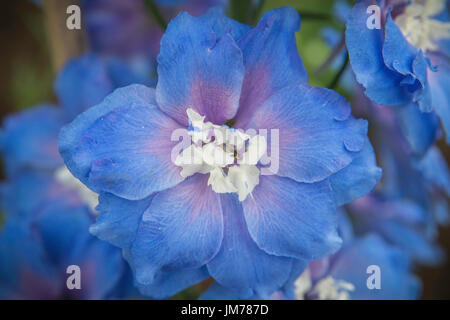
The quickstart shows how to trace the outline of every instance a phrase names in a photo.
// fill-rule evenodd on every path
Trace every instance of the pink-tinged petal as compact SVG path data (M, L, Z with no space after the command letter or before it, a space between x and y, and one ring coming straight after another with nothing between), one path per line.
M151 284L159 271L172 271L182 268L197 268L209 262L219 250L223 236L223 225L222 208L219 196L207 184L207 175L197 174L187 179L175 187L158 193L153 199L149 208L144 214L134 242L131 248L131 255L136 272L136 278L139 284L144 285Z
M230 34L224 34L219 37L214 31L214 21L210 19L195 18L186 13L181 13L171 21L161 41L161 49L158 59L158 83L156 89L156 99L161 110L182 124L188 126L188 119L186 113L186 108L192 108L202 115L206 115L206 120L217 124L221 124L233 118L237 111L244 72L242 53Z

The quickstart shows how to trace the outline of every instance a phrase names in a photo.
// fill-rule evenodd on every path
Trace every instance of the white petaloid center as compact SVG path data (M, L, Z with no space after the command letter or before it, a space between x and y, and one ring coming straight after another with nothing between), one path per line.
M189 123L188 133L191 138L191 144L180 153L175 160L175 164L182 167L181 175L185 178L196 173L209 174L208 183L216 193L237 193L240 201L245 200L259 182L260 171L256 165L266 152L267 146L266 137L259 135L252 136L241 131L224 125L220 126L209 122L205 122L205 117L199 114L194 110L188 107L187 112Z
M342 280L337 280L330 276L325 277L313 285L311 278L309 269L306 269L302 274L295 282L295 296L296 300L304 300L307 295L316 297L320 300L350 300L350 293L356 289L352 283Z
M433 51L438 49L438 41L442 39L450 39L450 23L439 21L432 18L444 10L446 5L446 0L413 0L405 9L405 11L396 17L395 21L401 30L406 39L414 46L421 49L424 53L428 50Z
M83 202L90 208L93 213L97 213L95 209L98 204L98 194L94 192L88 188L80 181L72 175L65 165L56 170L54 175L56 180L62 185L71 190L77 193Z

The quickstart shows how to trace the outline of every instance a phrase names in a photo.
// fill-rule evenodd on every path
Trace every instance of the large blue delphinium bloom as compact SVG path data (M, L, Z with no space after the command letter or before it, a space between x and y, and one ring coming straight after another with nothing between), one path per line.
M156 58L160 48L160 41L163 31L161 27L149 11L144 0L82 0L81 4L84 15L84 21L91 50L97 54L108 57L118 57L125 60L130 67L140 76L148 79L153 87L156 83ZM168 1L161 0L155 2L160 10L164 20L168 20L182 10L195 15L200 15L213 6L226 6L227 0L182 0Z
M372 2L368 0L362 0L355 5L347 21L346 40L350 61L358 82L364 86L366 95L377 104L395 106L398 117L402 119L400 124L406 137L416 153L422 156L438 136L438 115L447 133L447 141L450 141L450 111L448 91L449 82L448 45L450 38L450 24L448 20L448 0L408 1L377 1L381 14L381 25L379 29L375 28L370 29L367 25L370 14L365 12Z
M158 82L156 90L137 85L116 90L100 104L88 110L62 129L59 140L59 149L69 170L91 189L100 194L99 217L91 230L95 235L124 249L125 255L135 272L136 280L143 293L158 298L169 296L210 276L241 298L247 298L255 294L267 298L287 281L293 267L336 251L342 242L336 231L336 204L341 205L369 192L380 178L373 151L367 136L367 121L352 118L350 108L343 97L328 89L310 87L306 82L306 73L297 51L294 34L300 27L299 15L291 8L280 8L266 13L256 27L252 28L229 19L219 10L212 10L197 19L184 12L171 21L161 42L161 51L158 57ZM261 153L253 163L243 163L242 155L265 138L258 134L248 135L241 130L279 129L279 143L273 142L279 149L278 168L260 163ZM221 143L215 130L221 130L231 135L240 134L249 149L230 152L231 142ZM185 129L196 143L176 149L179 141L170 137L181 128ZM177 161L182 154L203 151L199 164L187 164ZM231 162L217 163L208 157L210 147L223 155ZM206 127L215 136L196 136ZM271 144L271 136L267 136L267 149Z
M88 229L94 218L90 209L76 193L52 179L51 175L43 173L23 172L10 183L2 185L1 201L10 204L5 209L8 214L6 223L0 233L0 299L97 299L120 298L132 293L131 273L118 248L97 239L90 234ZM67 272L67 268L73 264L81 268L81 289L68 290L66 282L73 271Z

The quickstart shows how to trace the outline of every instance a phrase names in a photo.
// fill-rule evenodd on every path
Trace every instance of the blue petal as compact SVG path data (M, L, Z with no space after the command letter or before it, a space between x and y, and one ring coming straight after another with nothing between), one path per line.
M222 286L216 282L214 283L201 295L200 300L239 300L244 299L249 300L253 298L252 291L250 290L247 292L241 292L230 289L226 287Z
M282 286L287 279L291 269L291 259L270 255L259 249L250 236L246 224L242 207L236 196L226 194L221 197L222 206L224 221L224 236L221 247L218 253L207 265L210 275L221 285L238 292L247 292L251 291L261 296L268 296Z
M51 299L56 297L58 293L57 288L53 281L55 268L54 270L46 263L45 254L37 241L32 236L29 230L23 222L19 219L9 219L2 229L0 236L0 268L0 299Z
M222 37L226 33L230 34L235 41L237 41L250 30L253 28L248 26L226 16L223 8L219 7L215 7L210 9L203 15L198 18L206 23L210 24L214 32L218 38Z
M259 108L248 125L249 128L262 129L268 129L268 148L278 147L276 138L272 137L271 129L279 130L279 166L271 164L273 173L291 178L301 182L313 182L320 181L349 165L363 147L367 132L367 121L354 119L350 114L350 107L344 98L333 91L323 88L316 88L305 85L294 86L279 91L268 99ZM278 150L269 150L273 154Z
M447 88L450 88L450 69L449 64L442 61L439 61L437 68L437 72L429 71L428 76L429 81L433 107L436 113L440 118L442 125L445 130L447 143L450 144L450 90Z
M233 118L237 111L244 72L242 54L231 35L225 34L221 37L214 33L213 27L216 23L212 15L210 19L202 18L195 18L186 13L182 13L170 22L161 41L161 49L158 59L158 83L156 89L156 94L158 105L163 111L183 125L188 125L188 119L186 113L186 108L193 108L202 115L206 116L207 120L219 125Z
M116 88L122 87L133 84L149 84L148 80L134 72L127 63L117 58L103 58L94 54L88 53L76 59L70 60L59 73L54 85L56 94L62 107L65 111L69 119L73 119L79 114L89 108L99 103Z
M366 139L365 145L363 149L351 163L350 165L334 174L330 178L330 182L335 198L337 206L341 206L367 194L373 189L380 179L382 174L382 169L377 166L374 151L369 139Z
M243 84L239 110L236 116L236 127L243 127L248 121L257 108L268 98L279 90L289 86L294 86L307 81L307 75L302 61L298 54L296 43L295 33L300 29L300 19L298 14L292 7L283 7L266 12L261 19L257 26L241 38L238 43L239 47L242 49L245 68L245 76Z
M62 110L49 105L40 105L13 115L8 116L3 122L3 127L0 133L0 150L2 153L7 173L11 175L17 171L25 168L40 169L46 170L50 169L54 169L62 165L62 160L58 153L57 146L57 136L60 129L63 125L65 121Z
M127 248L131 245L135 238L139 224L142 219L142 216L149 206L155 194L153 194L142 200L127 200L107 193L99 195L99 204L96 209L99 213L95 223L89 229L91 233L101 239L121 248Z
M413 259L422 264L431 265L435 265L441 262L443 257L440 248L437 246L435 236L431 231L430 227L433 228L432 215L420 205L410 200L394 199L384 199L380 197L369 196L364 198L359 199L351 204L352 211L358 233L375 232L383 237L387 242L400 248Z
M335 251L341 246L341 240L337 234L337 220L333 197L327 181L309 184L297 182L293 180L276 176L260 176L260 181L252 193L252 197L248 197L243 203L245 217L250 235L259 247L270 254L292 257L307 260L318 258Z
M353 8L347 21L345 34L347 47L352 68L356 76L357 81L364 86L366 95L376 103L386 105L396 105L409 102L411 97L405 86L399 85L405 76L389 69L385 64L382 54L383 37L384 38L383 29L370 29L366 27L366 22L369 16L365 11L372 2L365 0L357 3Z
M306 261L302 260L297 260L296 258L293 262L291 272L288 279L283 287L281 291L284 297L285 298L289 300L295 299L295 282L301 275L308 265Z
M435 141L437 137L439 126L438 119L434 113L422 113L416 105L412 103L409 104L395 107L395 112L399 126L402 132L415 154L422 156Z
M100 104L88 110L62 129L59 138L59 150L72 174L97 193L108 192L121 197L132 200L143 199L153 192L165 189L175 185L181 181L180 168L175 166L171 159L171 151L179 141L171 141L171 135L180 125L165 115L153 103L153 90L144 86L134 85L117 90Z
M422 52L413 46L406 40L397 24L394 22L390 13L388 13L385 25L385 37L382 52L385 64L388 68L401 74L408 78L411 78L412 82L409 86L410 90L414 92L415 97L414 101L418 101L421 111L426 112L430 112L432 109L431 102L428 95L427 72L428 64Z
M402 248L404 252L409 254L414 261L423 265L434 266L441 264L444 260L444 254L441 248L426 235L424 230L417 230L411 226L393 221L384 221L383 226L379 225L380 232L387 241L397 247Z
M198 268L209 262L219 250L223 235L223 223L222 210L219 197L207 184L207 176L198 174L187 179L175 187L158 193L153 199L149 208L144 214L138 230L136 238L131 248L131 255L136 271L136 279L139 284L148 285L152 283L156 274L161 270L166 271L174 271L180 268Z

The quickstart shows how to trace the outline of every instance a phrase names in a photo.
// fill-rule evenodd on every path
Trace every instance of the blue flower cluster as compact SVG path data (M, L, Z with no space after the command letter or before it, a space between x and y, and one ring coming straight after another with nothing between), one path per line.
M154 1L163 18L171 19L165 30L146 15L144 1L91 0L82 2L91 51L67 63L57 76L54 87L59 105L42 104L5 118L0 135L0 149L7 176L0 189L0 203L6 219L0 234L0 299L109 299L141 295L157 299L168 298L204 280L211 284L200 297L206 299L419 299L422 283L413 273L417 265L439 265L446 257L437 242L438 227L449 222L447 200L450 193L450 174L445 160L435 143L441 136L440 120L450 142L448 46L450 35L446 1L358 1L353 8L338 3L338 19L346 24L344 48L337 43L334 29L322 30L340 61L349 58L345 87L353 98L352 103L332 89L310 86L304 64L298 53L296 34L302 25L299 13L289 6L266 11L255 26L234 21L224 13L227 1ZM81 268L82 290L71 290L66 283L69 265ZM370 27L367 20L373 18L380 26Z

